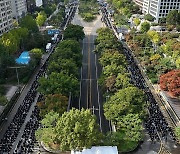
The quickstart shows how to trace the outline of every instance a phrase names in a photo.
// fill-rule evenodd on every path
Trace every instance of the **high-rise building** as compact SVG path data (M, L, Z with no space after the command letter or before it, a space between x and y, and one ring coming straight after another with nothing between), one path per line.
M0 0L0 36L5 32L6 32L12 28L12 16L11 1L9 0Z
M133 0L136 4L140 6L141 9L143 6L143 0Z
M154 18L155 16L155 21L158 22L160 18L165 17L166 17L169 12L169 11L174 10L179 10L180 12L180 0L134 0L135 3L141 7L142 7L142 12L145 14L149 14L153 16ZM143 6L142 4L143 1Z
M11 0L11 4L12 10L13 18L18 19L26 15L27 11L27 9L26 0Z

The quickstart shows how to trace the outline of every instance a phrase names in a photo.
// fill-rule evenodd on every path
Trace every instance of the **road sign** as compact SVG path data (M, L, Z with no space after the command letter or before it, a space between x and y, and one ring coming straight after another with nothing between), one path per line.
M50 35L59 34L60 32L60 30L56 29L52 29L48 30L48 35Z

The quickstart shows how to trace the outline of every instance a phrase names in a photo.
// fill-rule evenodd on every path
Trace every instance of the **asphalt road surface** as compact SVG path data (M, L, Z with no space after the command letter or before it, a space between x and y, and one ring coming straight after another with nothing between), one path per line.
M97 123L98 123L100 127L100 131L104 132L111 131L111 127L110 122L105 119L103 109L103 99L102 94L98 85L98 79L101 72L101 68L99 64L98 65L98 60L97 56L93 51L95 48L94 41L96 37L97 36L96 31L98 28L103 27L103 23L101 21L101 16L98 16L96 20L93 22L88 23L83 21L79 15L78 14L78 9L72 22L74 24L76 24L84 27L85 37L82 42L82 52L83 58L82 62L81 75L80 92L79 105L79 109L83 108L91 110L93 114L95 114L97 119Z

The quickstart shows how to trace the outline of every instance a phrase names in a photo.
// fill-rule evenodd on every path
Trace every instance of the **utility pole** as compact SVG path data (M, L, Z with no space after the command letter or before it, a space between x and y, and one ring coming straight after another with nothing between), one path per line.
M17 77L18 87L18 93L20 90L20 85L19 87L20 84L18 70L17 69L20 68L26 67L24 66L15 66L13 67L9 67L7 68L16 69L16 77Z

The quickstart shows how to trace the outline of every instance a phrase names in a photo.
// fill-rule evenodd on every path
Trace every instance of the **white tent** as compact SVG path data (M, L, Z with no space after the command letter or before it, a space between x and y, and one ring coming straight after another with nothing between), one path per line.
M103 146L95 147L95 146L90 149L84 149L80 152L81 151L71 151L71 154L118 154L118 151L116 146Z

